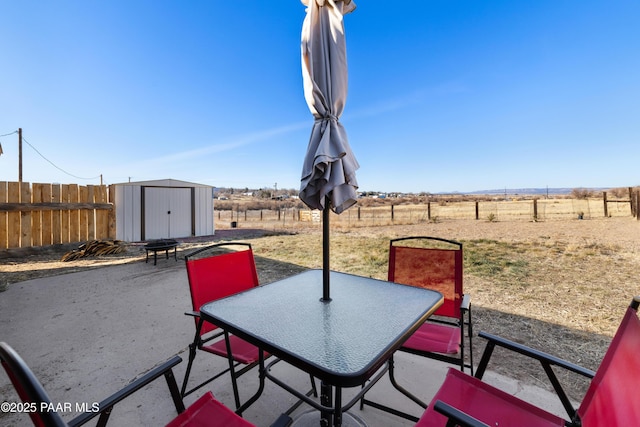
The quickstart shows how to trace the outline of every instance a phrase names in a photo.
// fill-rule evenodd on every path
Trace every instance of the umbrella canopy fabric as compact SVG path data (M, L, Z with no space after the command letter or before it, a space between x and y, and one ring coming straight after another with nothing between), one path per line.
M308 8L302 29L302 64L305 99L315 119L302 171L300 198L308 206L313 209L322 209L329 208L339 214L356 203L358 186L355 173L359 165L351 150L345 130L339 120L346 102L348 74L347 70L346 49L343 15L352 12L356 6L352 0L300 0ZM328 199L330 206L325 206Z

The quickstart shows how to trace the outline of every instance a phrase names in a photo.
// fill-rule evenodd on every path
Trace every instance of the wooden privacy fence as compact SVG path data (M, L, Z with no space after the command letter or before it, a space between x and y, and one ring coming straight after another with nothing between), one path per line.
M0 250L7 249L81 242L89 240L115 238L115 216L113 204L109 202L107 186L80 186L76 184L52 184L8 182L0 182Z

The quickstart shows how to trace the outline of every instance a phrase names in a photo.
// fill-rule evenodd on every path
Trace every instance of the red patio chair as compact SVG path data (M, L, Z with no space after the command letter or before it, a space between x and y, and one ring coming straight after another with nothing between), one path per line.
M458 365L461 371L468 367L473 376L472 328L470 296L463 293L463 254L462 243L435 237L416 236L390 240L389 256L388 280L392 282L435 290L441 292L445 300L432 317L413 333L399 350L405 352ZM427 404L399 384L395 377L394 357L390 357L388 364L389 379L394 387L425 409ZM369 405L413 421L418 421L417 417L401 412L380 403L362 397L360 406ZM468 341L468 361L466 361L465 337Z
M477 427L483 426L518 427L558 426L583 427L617 427L640 426L640 400L637 393L637 379L640 375L640 320L637 315L640 297L634 297L597 371L591 371L558 358L513 342L485 333L479 334L489 340L475 377L450 369L442 385L416 427L450 426ZM496 345L535 359L541 363L568 415L566 420L521 400L481 381L483 375L492 353ZM553 370L554 366L565 369L591 379L590 385L584 398L578 409L574 409Z
M210 391L208 391L174 419L165 427L179 427L200 426L204 427L210 425L224 427L255 427L253 424L245 420L217 400Z
M97 426L105 426L116 404L160 377L165 376L174 404L179 416L167 425L174 427L186 427L190 426L207 427L250 427L254 425L239 416L216 400L209 391L185 410L172 369L176 365L181 362L181 358L176 356L145 374L121 390L100 402L96 412L86 412L66 422L59 413L48 408L56 408L40 383L23 359L6 343L0 341L0 360L25 408L27 408L33 424L37 427L73 427L83 425L98 416Z
M463 292L463 251L462 244L458 242L434 237L405 237L390 241L388 280L394 282L440 291L444 297L443 305L435 312L433 317L423 324L401 347L402 351L459 365L461 371L468 367L473 376L472 328L470 295ZM465 362L465 335L468 339L468 349L469 361Z
M182 397L191 393L228 372L231 376L236 409L241 407L237 383L237 378L258 364L261 350L246 341L222 331L216 326L203 320L199 315L199 308L206 303L250 289L259 285L252 248L249 243L230 242L211 245L193 252L185 257L186 267L189 282L193 311L185 314L194 316L196 329L194 340L190 345L188 363L181 390ZM198 349L211 354L224 357L230 361L228 368L187 391L187 386L193 362ZM241 247L245 249L230 252L227 247ZM237 367L241 364L245 366L236 371Z

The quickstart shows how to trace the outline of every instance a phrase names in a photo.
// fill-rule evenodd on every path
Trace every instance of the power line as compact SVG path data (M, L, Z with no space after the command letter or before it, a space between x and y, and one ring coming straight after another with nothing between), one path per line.
M18 131L13 131L13 132L1 135L0 134L0 138L3 137L12 135L18 133ZM0 143L0 155L4 154L3 153L2 145Z
M17 129L16 131L13 131L13 132L1 135L0 136L1 137L9 136L14 134L18 133Z
M68 175L77 179L87 180L91 180L100 178L100 175L99 175L95 177L88 178L82 177L77 176L66 171L55 164L41 153L31 144L23 137L22 140L28 145L39 155L45 160L53 166L64 173Z

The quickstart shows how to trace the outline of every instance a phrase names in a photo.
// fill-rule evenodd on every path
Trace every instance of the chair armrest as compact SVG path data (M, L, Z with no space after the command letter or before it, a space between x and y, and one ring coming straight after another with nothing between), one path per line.
M502 347L525 356L539 361L541 364L551 384L571 420L576 416L576 410L557 377L552 367L556 366L578 374L591 379L595 376L595 372L552 355L506 339L484 332L480 332L479 336L488 340L479 365L475 373L476 378L482 379L492 353L496 346Z
M484 332L480 332L479 336L488 340L487 348L485 348L485 352L479 365L485 368L489 361L490 353L496 345L510 350L540 361L540 362L558 366L588 378L594 378L595 372L552 355L498 336ZM476 373L477 378L482 378L483 369L478 377ZM486 354L490 345L491 349L488 355Z
M469 311L470 309L470 303L471 305L470 298L471 298L470 294L463 294L463 297L461 302L460 309L463 311Z
M178 412L182 412L185 408L179 393L172 370L173 367L182 361L181 357L176 356L154 368L119 391L110 396L99 403L99 411L95 412L87 412L76 417L69 421L68 426L73 427L83 425L98 415L103 419L105 424L114 406L115 405L140 389L163 375L166 377L174 403Z
M434 404L434 410L449 418L446 427L453 427L457 426L464 427L489 427L488 425L455 408L439 400Z

